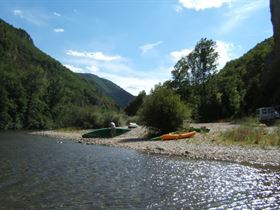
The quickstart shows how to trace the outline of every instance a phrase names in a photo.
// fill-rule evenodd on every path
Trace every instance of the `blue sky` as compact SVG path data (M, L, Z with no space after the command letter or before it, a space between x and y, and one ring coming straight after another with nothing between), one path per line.
M227 61L239 57L260 42L272 35L272 25L270 20L269 1L265 0L58 0L0 0L0 18L16 27L26 30L31 36L36 46L59 61L73 71L91 73L110 80L136 96L142 90L149 91L154 85L167 80L171 78L171 70L181 56L187 55L201 38L206 37L216 41L219 54L219 68L222 68Z

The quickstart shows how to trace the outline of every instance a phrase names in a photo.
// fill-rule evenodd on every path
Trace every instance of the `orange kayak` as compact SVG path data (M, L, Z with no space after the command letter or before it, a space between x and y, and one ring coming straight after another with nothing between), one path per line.
M185 133L177 134L172 134L174 133L165 134L161 136L160 135L161 140L174 140L188 138L194 137L193 136L197 133L194 131Z

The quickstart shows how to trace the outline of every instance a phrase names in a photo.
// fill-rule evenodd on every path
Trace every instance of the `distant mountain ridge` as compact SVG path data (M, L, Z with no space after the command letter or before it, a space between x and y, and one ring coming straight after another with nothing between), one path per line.
M133 100L134 98L134 96L123 89L111 81L103 78L98 77L97 75L86 73L79 73L80 76L89 81L93 83L97 88L100 92L113 99L113 101L121 107L124 108L129 104L129 102Z

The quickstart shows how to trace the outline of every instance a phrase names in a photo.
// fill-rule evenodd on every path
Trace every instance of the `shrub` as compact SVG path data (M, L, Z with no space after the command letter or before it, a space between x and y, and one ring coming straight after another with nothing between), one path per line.
M109 111L107 110L103 112L102 115L101 119L102 127L108 127L110 122L113 121L116 125L117 126L122 126L126 124L126 119L127 117L122 113L117 112L113 111Z
M165 87L159 86L152 91L151 95L146 96L142 107L139 111L139 116L142 123L148 127L159 130L163 132L169 132L175 130L182 125L184 119L188 118L190 115L190 111L185 104L181 101L179 96L177 95L171 90Z

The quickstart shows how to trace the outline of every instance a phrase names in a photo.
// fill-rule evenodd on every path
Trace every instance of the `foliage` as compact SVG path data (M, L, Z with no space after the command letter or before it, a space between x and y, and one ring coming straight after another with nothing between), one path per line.
M177 129L182 125L183 121L190 116L189 110L186 106L180 99L181 98L171 90L163 86L157 86L151 93L151 95L145 97L143 105L139 111L139 116L143 124L149 127L161 130L163 133L173 131Z
M116 106L111 100L99 93L95 86L91 83L83 79L63 66L58 62L35 47L29 35L23 30L14 28L0 19L0 117L0 129L15 129L22 128L35 129L64 127L69 125L85 127L98 126L105 122L99 123L100 110L110 110L118 112Z
M278 92L280 79L279 78L271 78L273 68L271 64L275 62L273 59L273 39L271 38L261 43L244 55L238 59L229 62L220 72L217 76L217 90L222 94L221 101L223 105L222 116L226 117L235 116L239 116L253 114L258 107L266 106L270 106L274 104L278 104L280 101L274 100L278 97L274 94ZM271 89L267 87L269 85Z
M141 124L140 117L136 115L134 116L128 116L126 123L127 126L130 122L131 123Z
M93 128L93 129L97 128L108 127L110 122L113 121L117 126L121 126L125 125L126 121L126 116L123 114L117 111L110 111L106 109L101 109L98 107L90 106L82 107L78 107L74 106L69 108L70 112L66 112L68 113L63 115L62 123L63 127L72 127L89 128Z
M172 75L173 79L170 84L172 88L176 90L186 102L192 103L193 107L194 114L197 118L199 117L206 118L207 112L207 108L212 105L207 102L212 96L211 92L212 88L212 82L209 82L209 79L215 74L217 65L216 61L219 54L215 50L216 44L213 40L209 40L203 37L196 45L194 50L188 55L180 59L175 66Z
M128 116L132 116L136 115L137 112L142 105L145 97L146 97L146 93L145 91L141 91L138 95L138 96L134 98L135 99L131 101L125 109L125 111Z

